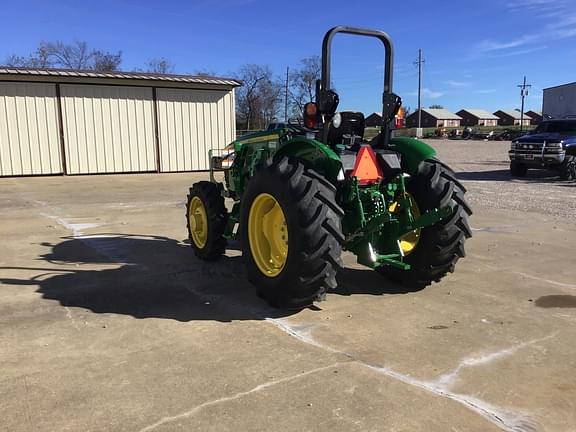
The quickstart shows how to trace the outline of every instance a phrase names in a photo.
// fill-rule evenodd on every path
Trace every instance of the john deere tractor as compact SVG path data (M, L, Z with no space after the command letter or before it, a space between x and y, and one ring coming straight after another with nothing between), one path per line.
M216 260L224 254L228 240L236 239L240 241L248 279L256 286L258 293L272 305L281 308L301 308L323 299L327 290L336 288L336 274L342 266L341 254L344 249L356 255L358 262L375 270L396 282L418 289L438 281L454 269L456 262L465 255L463 242L472 235L467 219L472 212L464 197L465 189L448 166L436 159L434 149L417 139L392 137L391 126L402 100L392 92L393 45L388 35L379 31L336 26L325 34L322 49L322 72L316 86L316 100L305 105L302 122L244 136L231 143L223 155L211 155L210 180L193 184L188 196L187 217L190 242L197 256L204 260ZM373 37L383 42L385 63L382 120L379 134L369 142L364 139L365 119L360 112L336 112L340 96L330 88L330 59L332 38L339 33ZM214 170L224 170L224 183L215 181ZM234 200L230 211L225 207L224 198Z

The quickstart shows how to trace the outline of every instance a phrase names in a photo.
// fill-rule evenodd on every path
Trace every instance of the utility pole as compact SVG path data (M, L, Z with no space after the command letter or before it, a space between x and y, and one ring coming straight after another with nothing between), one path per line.
M287 115L288 109L288 93L289 73L289 67L287 67L286 72L285 91L285 123L289 122L288 121L288 113Z
M531 88L531 85L527 84L526 83L526 76L524 76L523 83L519 85L517 85L521 90L521 118L520 131L522 132L523 128L524 112L524 106L525 98L528 94L528 88Z
M418 123L417 125L418 129L421 129L421 104L422 82L422 64L425 62L422 57L422 49L419 49L418 54L418 58L414 63L418 68Z

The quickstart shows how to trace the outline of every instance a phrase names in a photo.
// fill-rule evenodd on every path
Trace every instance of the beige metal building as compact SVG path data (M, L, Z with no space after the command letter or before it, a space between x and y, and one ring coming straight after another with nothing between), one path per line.
M191 171L208 169L208 150L223 148L236 138L234 88L240 85L237 80L222 78L115 72L109 73L27 69L0 69L0 176Z

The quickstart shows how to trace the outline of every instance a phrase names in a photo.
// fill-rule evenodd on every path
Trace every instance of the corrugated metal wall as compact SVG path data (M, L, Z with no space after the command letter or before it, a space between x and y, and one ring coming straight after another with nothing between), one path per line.
M61 85L61 91L67 166L69 174L142 172L149 171L156 171L156 159L152 89L147 87L108 86L98 85Z
M160 166L162 172L205 170L209 169L208 154L208 149L222 149L235 139L235 121L234 92L199 90L169 89L157 89L158 126L160 145Z
M572 115L576 115L576 83L544 89L543 94L543 106L542 110L544 115L548 115L554 118L561 118Z
M60 84L61 118L58 109L58 84L51 83L0 82L0 176L60 174L122 173L160 171L167 172L205 170L209 168L208 149L223 149L236 138L234 90L198 90L175 88L156 88L156 114L152 87L113 86L90 84ZM64 156L62 156L59 118L63 121ZM158 147L156 141L156 126L158 130ZM157 156L161 160L158 168Z
M0 84L0 176L55 174L62 173L56 91L56 84L30 83L14 83L6 82Z

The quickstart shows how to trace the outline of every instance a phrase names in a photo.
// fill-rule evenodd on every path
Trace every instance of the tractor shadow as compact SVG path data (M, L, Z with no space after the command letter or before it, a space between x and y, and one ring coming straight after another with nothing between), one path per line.
M57 301L61 306L79 308L98 314L120 314L140 319L149 318L169 319L184 322L203 320L230 322L234 320L260 320L290 316L299 312L274 309L256 295L254 287L246 280L242 258L238 256L225 256L214 262L205 262L196 258L191 248L183 242L161 236L142 236L111 233L102 233L78 238L63 238L62 242L56 244L42 243L49 251L38 258L41 264L34 268L10 268L17 270L38 270L38 275L28 279L1 278L0 282L11 285L36 286L43 299ZM371 270L344 269L339 276L340 287L332 293L341 295L366 294L381 295L407 292L403 288L391 283ZM317 306L311 310L321 310L322 303ZM228 253L234 253L234 244Z
M190 246L171 238L155 236L139 236L111 233L107 233L75 238L64 238L62 242L55 244L42 243L50 251L37 258L41 263L36 270L45 270L31 279L0 279L4 284L38 286L37 292L45 299L59 302L60 306L80 308L99 314L121 314L141 319L148 318L169 319L184 322L199 320L210 320L224 322L236 320L261 320L291 315L296 312L273 309L257 296L254 289L245 279L241 257L225 257L215 262L204 262L196 258Z
M368 268L344 268L338 274L337 279L338 285L336 289L329 291L329 293L345 296L359 295L359 294L379 296L384 295L406 294L420 291L425 288L411 288L393 282L387 279L376 271Z

